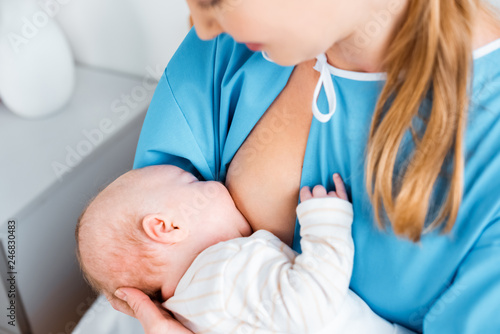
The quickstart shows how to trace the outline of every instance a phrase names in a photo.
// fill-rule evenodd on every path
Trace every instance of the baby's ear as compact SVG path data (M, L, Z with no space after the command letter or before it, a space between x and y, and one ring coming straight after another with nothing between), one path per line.
M153 241L165 244L173 244L178 243L186 239L189 233L187 229L176 226L174 222L167 215L161 214L149 214L143 218L142 227L144 231Z

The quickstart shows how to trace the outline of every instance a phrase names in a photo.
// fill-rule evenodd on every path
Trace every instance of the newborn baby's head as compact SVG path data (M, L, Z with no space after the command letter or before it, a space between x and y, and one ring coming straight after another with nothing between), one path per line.
M110 297L118 287L135 287L149 295L166 300L172 296L178 283L197 255L207 248L219 242L250 235L251 229L248 223L237 209L227 190L221 183L213 181L199 181L191 174L173 166L161 165L131 171L121 176L106 188L94 199L83 213L76 228L77 253L84 275L95 290Z

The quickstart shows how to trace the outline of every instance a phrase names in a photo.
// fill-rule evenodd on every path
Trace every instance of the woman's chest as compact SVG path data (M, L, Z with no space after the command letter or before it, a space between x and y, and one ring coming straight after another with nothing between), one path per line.
M311 102L317 73L309 66L297 66L292 74L286 86L256 125L243 144L233 158L227 172L226 184L237 206L251 224L254 230L265 229L273 233L288 244L292 242L295 223L295 208L297 204L303 163L312 116L311 109Z

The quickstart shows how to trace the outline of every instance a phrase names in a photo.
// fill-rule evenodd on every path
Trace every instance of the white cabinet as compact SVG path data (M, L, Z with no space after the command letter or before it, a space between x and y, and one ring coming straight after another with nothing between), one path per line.
M42 120L24 120L13 115L0 104L0 236L5 245L8 219L14 218L18 221L16 255L17 287L20 292L32 331L36 334L48 334L71 333L78 319L92 303L88 289L81 276L75 256L74 228L78 217L89 200L101 189L119 175L131 168L142 123L156 84L152 77L154 73L144 73L144 78L126 76L79 66L77 73L76 91L71 103L59 113ZM4 333L7 312L2 305L9 303L4 286L0 285L0 332Z

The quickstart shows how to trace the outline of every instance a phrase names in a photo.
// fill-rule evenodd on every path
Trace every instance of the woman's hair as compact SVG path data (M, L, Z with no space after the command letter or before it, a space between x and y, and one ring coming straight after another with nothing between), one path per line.
M386 214L396 234L405 236L415 242L419 241L424 229L444 226L444 231L449 232L454 225L463 195L464 153L464 139L467 117L472 69L472 45L474 24L479 13L486 10L480 0L411 0L406 17L394 37L385 62L387 81L379 99L371 126L367 150L366 183L378 224L382 227ZM430 214L434 187L440 175L446 179L447 190L434 217ZM405 147L403 143L410 133L413 140L413 151L407 156L402 156ZM428 102L432 106L430 112L420 108ZM431 224L425 224L432 218Z

